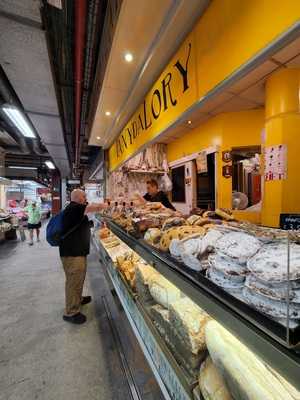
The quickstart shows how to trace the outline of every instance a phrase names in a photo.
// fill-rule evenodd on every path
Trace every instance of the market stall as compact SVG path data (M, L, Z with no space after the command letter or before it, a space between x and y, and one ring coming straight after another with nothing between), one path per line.
M278 15L274 6L248 2L242 12L235 2L224 3L214 1L181 44L139 104L109 142L106 154L108 208L99 217L94 239L100 255L102 265L113 284L134 331L166 397L172 399L222 399L247 400L299 398L300 288L300 235L299 231L300 195L297 183L299 179L299 63L291 64L290 60L299 59L299 21L294 22L300 8L293 2L288 4L286 16ZM149 175L154 173L159 190L163 190L175 209L167 208L150 196L142 198ZM168 179L167 187L163 185L160 174ZM268 17L258 20L257 15L265 15L268 8ZM279 24L264 24L272 19ZM265 35L256 35L259 28Z

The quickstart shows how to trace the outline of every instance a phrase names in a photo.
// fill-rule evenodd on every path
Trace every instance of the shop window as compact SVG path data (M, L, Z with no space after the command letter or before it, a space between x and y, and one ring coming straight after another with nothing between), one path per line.
M252 147L232 148L232 155L232 208L237 210L260 211L261 207L261 176L260 172L261 154L261 146L250 146Z
M185 192L185 166L179 166L181 167L173 168L172 171L172 201L175 202L181 203L185 203L186 199Z

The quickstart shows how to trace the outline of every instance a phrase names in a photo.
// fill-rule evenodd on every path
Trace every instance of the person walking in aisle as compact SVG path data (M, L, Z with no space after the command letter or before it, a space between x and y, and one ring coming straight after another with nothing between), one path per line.
M30 238L29 245L32 246L33 242L34 230L36 231L37 241L38 242L40 242L40 238L41 218L41 212L40 208L34 200L33 202L24 209L28 216L28 227Z
M67 206L63 212L63 229L62 234L63 238L59 247L60 255L66 278L65 287L65 300L66 304L63 319L68 322L76 324L83 324L86 320L86 316L80 312L81 306L91 302L91 296L82 296L84 283L86 274L87 262L87 256L90 250L90 222L87 216L88 213L98 212L107 206L103 203L95 204L97 203L89 204L87 202L85 191L76 188L71 194L71 201Z

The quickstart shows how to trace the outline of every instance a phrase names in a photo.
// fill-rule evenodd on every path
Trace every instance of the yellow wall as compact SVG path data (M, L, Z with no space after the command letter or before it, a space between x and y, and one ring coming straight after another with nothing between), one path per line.
M300 0L213 0L195 27L197 51L197 74L199 82L199 97L204 96L218 84L237 70L242 65L263 49L291 26L299 21L300 9Z
M168 144L167 151L168 162L171 162L211 146L219 146L217 161L218 174L217 175L217 203L219 207L231 208L232 202L232 179L222 177L222 167L224 164L222 160L222 151L228 150L233 147L252 146L261 144L262 131L265 123L264 109L227 113L221 114L211 119L206 123ZM258 213L244 213L244 218L258 223L260 219Z

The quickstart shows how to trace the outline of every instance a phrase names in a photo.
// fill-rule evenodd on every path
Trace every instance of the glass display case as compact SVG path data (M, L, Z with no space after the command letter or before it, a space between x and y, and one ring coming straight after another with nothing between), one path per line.
M166 241L165 232L171 233L170 228L163 232L159 239L154 239L156 233L148 230L142 234L122 226L111 218L100 216L97 225L105 223L105 228L95 230L95 238L103 265L115 287L119 297L143 348L167 397L173 399L189 398L220 399L298 399L300 395L299 389L300 357L297 352L299 341L298 293L299 249L297 233L278 230L266 230L250 224L241 224L233 229L223 224L216 229L209 229L204 233L191 232L185 237L169 238L168 247L162 248Z

